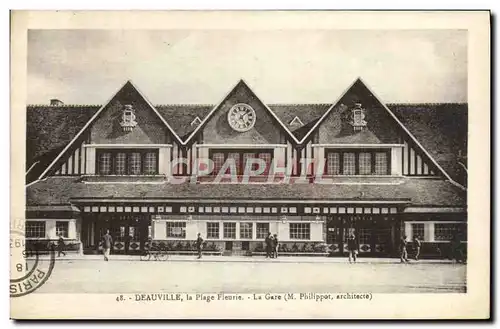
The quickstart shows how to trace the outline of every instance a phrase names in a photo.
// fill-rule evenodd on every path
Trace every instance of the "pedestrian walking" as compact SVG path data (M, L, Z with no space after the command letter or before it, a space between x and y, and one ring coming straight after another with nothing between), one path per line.
M64 250L65 249L65 245L64 240L62 234L59 235L58 246L58 257L60 257L62 253L65 257L66 255L66 254Z
M266 248L266 258L272 258L272 252L273 244L272 235L269 231L268 235L265 240Z
M354 234L352 232L347 239L347 243L349 258L349 262L352 263L352 261L356 262L357 258L358 250L358 246L356 238Z
M201 233L198 233L196 242L196 246L198 254L198 259L201 259L202 257L202 250L203 238L201 237Z
M113 241L113 240L110 234L109 233L109 229L108 229L102 239L103 250L104 256L104 260L107 261L109 260L110 251Z
M421 242L418 236L415 236L414 239L414 246L415 254L414 258L417 262L419 259L421 247Z
M274 258L278 258L279 241L278 238L277 234L274 234L274 240L273 238L274 246Z
M406 263L408 262L407 243L407 236L405 235L401 238L400 247L400 259L402 263Z

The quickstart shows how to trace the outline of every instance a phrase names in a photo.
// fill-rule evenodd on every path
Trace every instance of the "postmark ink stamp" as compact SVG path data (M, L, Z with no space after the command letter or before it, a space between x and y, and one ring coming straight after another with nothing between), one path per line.
M11 272L9 289L11 297L19 297L27 295L33 292L42 286L50 277L55 264L55 252L54 245L50 247L48 259L41 259L39 251L35 248L27 245L24 238L24 229L21 230L19 227L11 228L10 237Z

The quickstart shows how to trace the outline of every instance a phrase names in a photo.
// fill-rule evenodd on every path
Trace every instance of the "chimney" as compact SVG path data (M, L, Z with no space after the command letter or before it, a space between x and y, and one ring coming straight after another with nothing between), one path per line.
M62 100L57 99L50 99L50 106L61 106L65 104L61 101Z

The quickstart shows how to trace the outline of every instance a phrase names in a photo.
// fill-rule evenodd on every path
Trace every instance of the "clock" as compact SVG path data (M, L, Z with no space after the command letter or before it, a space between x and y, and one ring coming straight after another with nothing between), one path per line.
M236 131L241 132L245 132L251 129L255 125L256 119L256 114L254 109L250 105L241 103L235 105L229 110L227 118L230 126Z

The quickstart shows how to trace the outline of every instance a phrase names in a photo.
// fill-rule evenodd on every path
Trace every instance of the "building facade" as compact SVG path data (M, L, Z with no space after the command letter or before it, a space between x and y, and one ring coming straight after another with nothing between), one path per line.
M173 251L190 251L199 232L205 240L204 250L226 254L250 254L263 251L263 242L268 233L278 234L282 252L306 254L342 255L347 251L346 239L349 233L356 233L361 256L393 256L397 254L401 236L419 236L424 242L424 256L436 256L456 237L467 242L466 172L467 128L467 104L385 104L359 78L332 104L266 104L241 80L217 105L154 105L129 81L103 106L66 105L59 101L48 106L28 105L26 196L26 239L33 248L44 249L60 236L64 237L68 249L82 253L99 253L101 238L108 228L114 239L113 252L119 254L137 254L155 244Z

